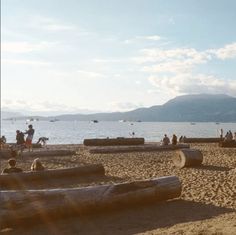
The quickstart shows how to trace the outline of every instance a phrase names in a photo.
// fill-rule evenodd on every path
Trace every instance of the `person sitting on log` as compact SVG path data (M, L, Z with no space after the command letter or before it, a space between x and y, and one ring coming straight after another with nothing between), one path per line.
M31 166L31 171L41 171L45 169L45 167L44 167L39 159L40 158L36 158L36 160L35 158Z
M162 141L163 145L167 145L171 142L170 141L169 137L165 134L163 140Z
M40 137L37 142L37 144L38 144L42 143L45 147L47 141L50 139L46 137Z
M0 147L3 148L6 144L6 137L3 135L0 139Z
M177 143L177 137L174 133L172 139L172 145L176 145Z
M4 169L2 172L2 174L8 174L15 173L19 173L23 171L21 168L16 167L16 160L14 159L9 159L8 161L9 167Z

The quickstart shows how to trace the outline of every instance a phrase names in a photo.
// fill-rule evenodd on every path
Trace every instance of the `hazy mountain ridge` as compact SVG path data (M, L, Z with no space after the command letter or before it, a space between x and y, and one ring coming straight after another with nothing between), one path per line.
M173 99L162 105L154 106L147 108L141 108L134 110L126 112L101 113L89 114L68 114L48 117L46 118L39 118L42 120L47 120L56 119L68 121L78 120L79 121L88 121L92 120L107 121L116 121L120 120L135 121L141 120L142 121L149 121L190 122L236 122L236 98L230 96L224 95L215 95L201 94L199 95L190 95L180 96Z

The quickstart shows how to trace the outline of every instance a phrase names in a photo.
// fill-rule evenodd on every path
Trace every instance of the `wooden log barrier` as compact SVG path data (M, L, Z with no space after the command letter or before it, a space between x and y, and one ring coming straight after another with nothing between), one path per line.
M234 140L230 141L223 141L219 142L219 147L234 148L236 148L236 141Z
M157 151L155 152L164 151L171 151L179 149L191 148L190 147L188 144L166 145L147 144L144 145L132 146L114 146L96 147L90 147L89 149L89 153L96 154L103 153L101 154L114 153L118 153L137 152L148 152Z
M80 215L98 212L102 210L119 208L123 206L127 207L131 205L137 205L176 198L180 196L181 192L181 183L177 176L168 176L150 180L140 181L110 185L101 185L82 188L56 189L17 191L0 191L0 226L3 228L12 225L20 225L23 223L31 224L48 221L47 222L60 218L76 215Z
M183 141L185 143L218 143L223 139L219 138L211 137L209 138L184 138Z
M34 143L32 143L32 148L42 148L42 144L38 143L40 144ZM16 145L16 143L8 143L6 144L11 146L13 145Z
M40 171L32 171L19 173L5 174L0 175L0 188L12 187L17 186L24 186L24 184L28 182L33 183L36 181L41 181L46 182L49 180L59 179L63 178L71 178L75 179L76 177L95 176L104 176L105 174L105 170L102 164L92 164L94 165L90 165L75 167L73 168L55 169Z
M177 151L173 158L173 162L176 167L181 168L185 167L198 166L202 164L203 159L203 155L201 152L201 151L194 149L184 149Z
M68 150L38 150L30 152L28 152L24 151L21 155L21 157L32 157L34 158L41 157L60 156L75 155L76 153L76 151ZM10 150L0 150L0 158L8 158L6 159L13 157L12 155L12 151Z
M83 144L86 146L106 146L123 145L143 145L145 141L144 138L129 138L117 137L119 138L115 138L97 139L84 139Z

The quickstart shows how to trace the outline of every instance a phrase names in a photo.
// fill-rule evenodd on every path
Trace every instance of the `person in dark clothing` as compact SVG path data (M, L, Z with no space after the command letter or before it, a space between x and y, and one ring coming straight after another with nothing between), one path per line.
M18 130L16 132L16 144L19 145L24 145L25 144L24 133Z
M172 139L172 144L175 145L177 144L177 137L174 133Z
M16 167L16 160L14 159L9 159L8 161L9 167L4 169L2 172L2 174L8 174L15 173L19 173L23 171L21 168Z

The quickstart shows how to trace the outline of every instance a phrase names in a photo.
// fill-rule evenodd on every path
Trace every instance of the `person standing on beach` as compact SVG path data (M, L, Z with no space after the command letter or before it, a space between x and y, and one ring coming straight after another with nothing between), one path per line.
M32 150L32 142L35 130L34 130L32 125L31 124L27 127L30 128L23 134L27 134L26 140L25 144L29 151Z

